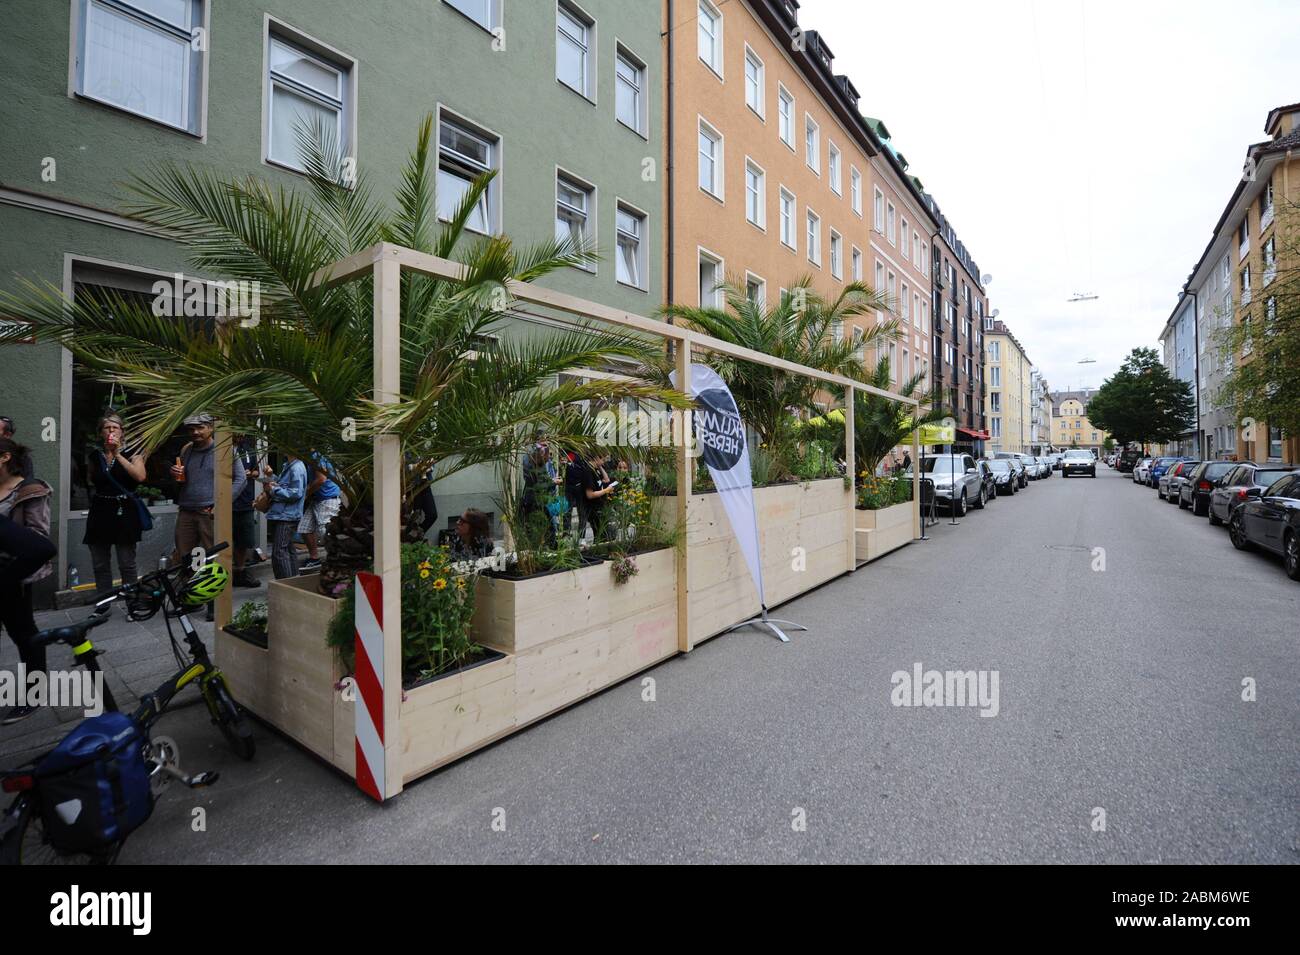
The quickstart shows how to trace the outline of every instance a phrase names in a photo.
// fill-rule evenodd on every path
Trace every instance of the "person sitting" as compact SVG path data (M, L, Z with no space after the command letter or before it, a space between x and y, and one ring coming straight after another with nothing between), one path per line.
M455 534L450 543L450 555L452 560L472 560L490 556L494 547L487 515L479 509L469 508L456 521Z

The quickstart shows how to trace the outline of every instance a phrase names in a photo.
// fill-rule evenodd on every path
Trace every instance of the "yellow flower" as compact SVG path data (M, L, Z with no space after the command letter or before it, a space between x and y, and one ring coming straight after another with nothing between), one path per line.
M435 580L433 585L435 589L440 591L445 588L447 584L445 578L439 578Z
M423 569L420 571L420 575L421 579L430 577L430 571L427 569Z
M456 579L456 585L459 590L464 591L466 586L465 581L463 577Z

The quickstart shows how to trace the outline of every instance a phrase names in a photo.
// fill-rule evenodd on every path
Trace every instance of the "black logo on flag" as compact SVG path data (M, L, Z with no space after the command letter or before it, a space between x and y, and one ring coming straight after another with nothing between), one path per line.
M709 389L697 394L697 409L693 415L695 435L705 463L709 468L721 472L730 471L736 466L745 450L745 438L744 427L734 400L728 391L721 389Z

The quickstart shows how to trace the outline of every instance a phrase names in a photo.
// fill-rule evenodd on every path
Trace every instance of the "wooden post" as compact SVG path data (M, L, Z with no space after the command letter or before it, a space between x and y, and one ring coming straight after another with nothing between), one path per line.
M374 568L382 587L384 758L384 796L391 799L403 789L399 721L402 694L400 572L402 465L399 436L385 434L374 438ZM374 352L373 356L375 401L379 404L395 402L400 390L400 263L383 253L374 264Z
M913 409L912 454L913 486L912 492L913 498L913 523L914 539L919 539L922 535L921 523L923 519L921 511L920 490L920 453L919 430L915 423L919 417L919 404L914 404Z
M214 431L215 453L213 462L214 474L213 543L218 544L224 542L230 545L218 555L217 560L229 573L233 573L232 467L233 459L231 434L219 424ZM229 623L232 614L233 582L216 598L214 610L214 633Z
M689 534L689 499L691 495L691 461L688 452L693 430L690 409L685 409L678 417L680 428L676 438L676 463L677 481L676 514L677 526ZM680 652L689 652L692 648L689 589L689 549L684 540L676 553L677 580L676 585L678 633L678 647ZM689 395L691 391L691 339L689 336L676 342L675 369L678 390Z
M855 572L857 563L856 558L856 516L855 512L856 498L855 425L854 421L856 392L852 386L846 389L845 401L846 455L846 469L849 480L850 506L848 513L848 527L847 568L850 573Z

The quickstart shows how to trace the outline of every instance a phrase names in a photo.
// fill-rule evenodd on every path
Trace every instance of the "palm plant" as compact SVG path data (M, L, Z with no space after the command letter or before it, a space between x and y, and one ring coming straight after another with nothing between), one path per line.
M750 301L743 286L733 280L721 285L727 308L668 305L661 313L716 338L760 353L859 380L864 374L862 351L867 347L897 337L899 325L896 319L870 325L860 337L836 336L835 331L854 316L891 309L886 296L861 282L848 283L835 299L829 300L812 291L809 275L797 280L779 302ZM814 399L826 389L817 379L713 353L708 360L728 384L744 421L755 430L759 441L777 459L779 469L788 474L796 441L799 416L815 411Z
M25 332L65 345L86 374L124 387L138 402L131 412L147 448L162 444L191 413L209 412L231 430L261 439L274 451L327 456L350 507L329 525L321 592L337 592L370 557L372 550L372 435L381 432L399 435L407 467L404 494L407 540L420 536L411 502L429 483L472 465L506 461L543 435L560 448L589 452L594 443L594 424L578 403L647 397L683 408L686 397L643 379L557 383L560 372L622 360L648 366L662 363L661 348L640 336L612 334L582 322L540 336L497 338L513 303L508 283L528 281L596 259L596 251L568 238L518 246L504 235L470 237L465 226L490 185L493 172L474 180L448 215L440 217L431 158L432 116L422 121L390 210L375 199L363 170L354 172L335 138L319 125L297 130L310 188L305 195L252 177L231 180L192 166L163 165L133 179L127 214L175 236L197 274L258 283L260 314L244 321L159 317L144 299L117 295L67 301L56 286L23 281L15 293L0 296L3 310L29 324ZM368 277L332 287L313 282L317 271L383 240L456 261L463 267L463 280L454 282L404 271L401 280L401 391L395 403L379 406L373 400L373 280Z
M942 404L942 388L937 386L928 394L919 392L926 376L917 374L901 382L894 389L889 357L883 355L865 380L865 384L909 398L918 398L921 405L914 415L911 406L864 391L855 390L854 419L856 474L872 474L881 460L920 426L941 422L950 412ZM842 418L837 422L825 419L812 425L804 435L810 439L836 441L837 453L842 454L844 449L844 431ZM842 390L836 389L836 394L842 401Z

